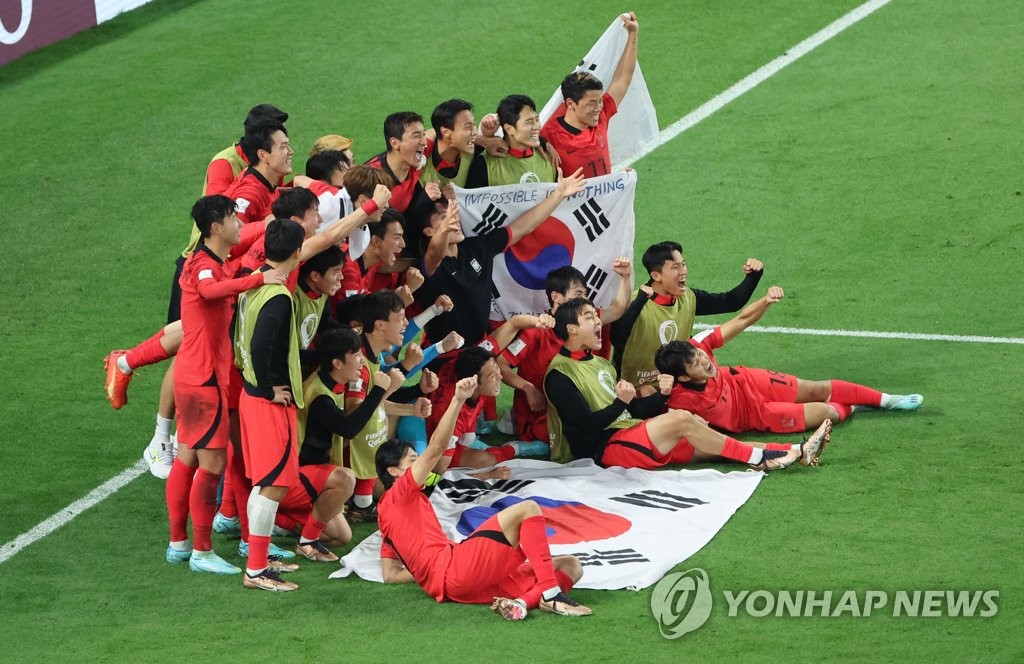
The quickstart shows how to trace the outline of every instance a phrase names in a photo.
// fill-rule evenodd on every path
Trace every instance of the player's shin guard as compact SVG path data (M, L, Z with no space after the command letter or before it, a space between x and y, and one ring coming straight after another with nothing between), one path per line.
M554 569L546 532L546 520L541 514L524 519L520 525L519 538L519 546L528 561L540 588L542 592L546 593L553 588L557 593L558 585Z
M170 354L166 350L161 343L161 339L164 335L163 328L154 335L145 341L128 351L125 358L129 366L134 370L149 365L155 364L169 358Z
M831 381L832 391L829 400L847 405L862 405L876 407L881 405L882 397L882 393L869 387L845 381L833 379Z
M165 484L165 494L170 530L170 541L177 542L188 540L187 524L189 515L190 494L195 470L187 465L179 459L175 458L172 467Z
M279 503L259 494L259 487L254 487L248 500L249 534L249 551L247 563L247 571L254 575L268 566L268 554L271 541L271 535L275 517Z
M208 471L200 467L196 472L189 496L189 507L191 514L193 529L194 549L198 551L208 551L212 549L211 534L213 521L216 510L216 495L221 476Z

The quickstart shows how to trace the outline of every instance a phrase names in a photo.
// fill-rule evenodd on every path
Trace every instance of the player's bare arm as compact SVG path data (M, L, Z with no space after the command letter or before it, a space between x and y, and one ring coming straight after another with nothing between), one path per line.
M738 316L722 324L720 328L723 344L727 343L741 332L758 321L772 305L779 302L785 296L782 288L778 286L771 286L766 295L743 309Z

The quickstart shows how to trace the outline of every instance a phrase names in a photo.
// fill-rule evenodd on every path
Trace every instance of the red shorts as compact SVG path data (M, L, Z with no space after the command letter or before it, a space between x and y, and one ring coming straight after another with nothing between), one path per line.
M806 427L804 415L804 404L796 403L798 378L788 374L756 368L736 367L739 372L737 383L751 403L747 404L750 427L760 431L768 431L776 433L791 433L804 431Z
M453 468L460 467L465 446L457 443L454 446L446 450L443 454L443 456L451 459L448 467Z
M291 487L299 482L298 463L296 409L294 405L286 407L261 398L253 397L244 392L240 395L239 412L243 453L245 464L246 476L251 479L253 486L268 486Z
M222 450L227 448L229 443L229 424L227 398L227 389L216 386L194 386L181 384L176 382L174 386L174 396L177 419L177 436L179 442L194 450Z
M536 584L536 580L521 550L509 543L498 524L497 515L493 515L483 523L463 541L453 546L451 559L445 574L444 596L446 600L470 604L488 604L497 596L517 598Z
M531 411L525 398L515 400L513 404L513 420L517 435L520 440L528 441L537 440L548 443L547 411Z
M300 465L299 472L299 482L289 487L285 498L280 502L275 523L285 529L292 530L297 526L304 524L312 510L314 503L326 485L331 475L338 467L332 464Z
M618 430L608 441L602 454L600 464L605 467L618 466L626 468L637 468L651 470L671 464L680 464L689 463L695 450L685 439L681 439L669 453L662 455L656 448L647 432L647 421L632 427Z
M794 403L797 395L797 377L788 374L757 368L739 366L733 368L739 372L736 378L763 396L766 401L785 402Z
M233 366L229 372L230 378L228 388L228 408L231 410L238 410L239 405L240 395L243 390L243 379L240 371Z

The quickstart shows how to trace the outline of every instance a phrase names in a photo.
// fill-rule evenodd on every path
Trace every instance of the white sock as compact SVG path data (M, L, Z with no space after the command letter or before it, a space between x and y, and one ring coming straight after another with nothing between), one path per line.
M169 544L171 548L175 550L184 552L189 550L192 548L188 539L181 541L171 541Z
M884 408L891 408L906 398L907 395L894 395L883 393L881 401L881 406Z
M373 498L372 494L366 495L358 494L353 495L353 502L356 507L363 508L369 508L372 504Z
M154 437L159 437L161 444L169 443L170 429L174 419L165 418L158 414L156 415L156 425L154 435Z
M543 591L542 596L543 600L550 600L552 599L562 592L561 588L557 585L556 587L547 589L548 590Z
M747 463L751 465L756 465L760 464L763 460L763 454L764 450L762 448L752 447L751 449L752 451Z
M132 374L132 369L129 365L126 358L126 354L123 354L117 357L116 363L119 370L123 373L128 374Z

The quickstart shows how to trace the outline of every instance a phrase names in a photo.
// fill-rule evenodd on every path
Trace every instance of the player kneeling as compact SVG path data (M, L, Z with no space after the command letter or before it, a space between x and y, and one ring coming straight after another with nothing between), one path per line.
M375 457L377 474L387 488L378 506L378 521L383 539L381 550L383 580L387 583L417 582L434 600L479 604L490 603L492 609L508 620L522 620L532 608L567 616L590 616L591 610L568 597L567 593L582 576L582 567L574 556L551 556L546 533L546 522L539 506L530 499L500 511L482 524L462 542L455 544L446 537L422 488L436 463L447 448L460 410L477 389L476 375L458 381L454 396L421 456L417 456L411 444L393 439L380 446Z

